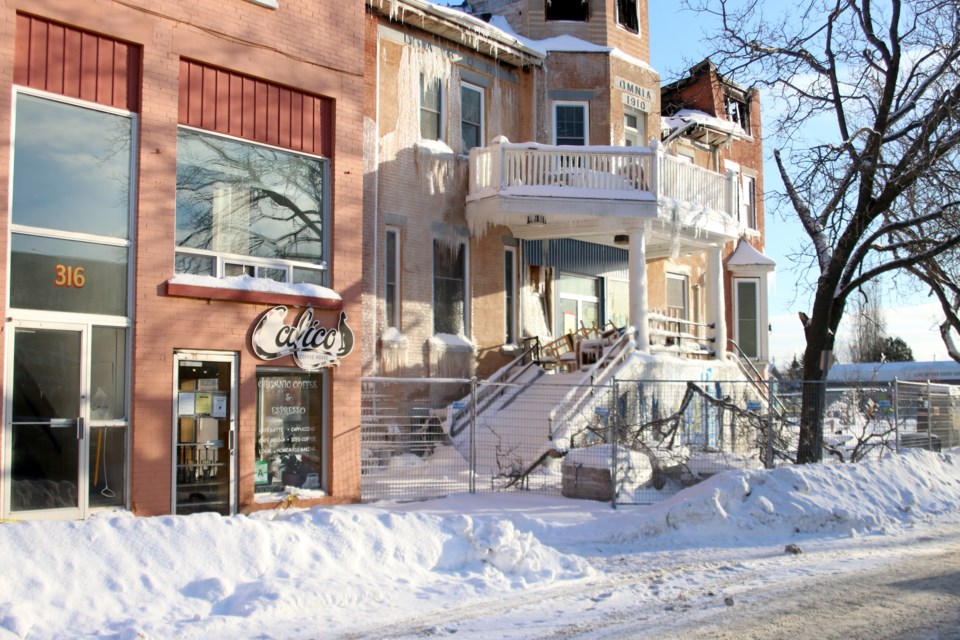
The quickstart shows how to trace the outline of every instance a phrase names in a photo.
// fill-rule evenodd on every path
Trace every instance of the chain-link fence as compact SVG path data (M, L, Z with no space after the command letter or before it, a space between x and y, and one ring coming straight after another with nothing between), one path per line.
M790 382L615 380L605 384L569 384L569 376L547 375L533 367L510 384L461 379L416 379L368 378L363 382L362 491L364 501L425 499L460 492L521 491L609 501L622 504L656 502L726 469L754 469L792 462L798 446L803 411L814 412L822 424L824 459L852 463L903 447L943 448L960 445L960 395L955 387L928 384L848 385Z

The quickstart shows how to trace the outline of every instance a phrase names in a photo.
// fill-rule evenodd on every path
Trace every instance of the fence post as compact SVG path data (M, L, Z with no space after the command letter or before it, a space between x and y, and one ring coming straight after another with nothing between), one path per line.
M611 449L612 453L611 468L611 508L617 509L617 480L618 458L619 424L620 418L617 399L619 397L617 385L617 381L615 379L612 385L612 392L608 407L609 430L611 435L612 443Z
M772 469L774 465L774 448L773 444L774 430L774 424L773 420L774 412L773 407L777 384L775 381L767 380L768 404L767 429L766 437L765 468Z
M470 455L468 480L469 494L476 494L476 438L477 394L477 379L475 375L471 379L471 405L470 428L469 443Z
M895 446L895 450L898 454L900 450L899 428L900 422L900 397L899 380L895 377L893 381L893 392L894 414L895 428L894 426Z
M928 439L928 451L933 451L932 440L933 416L931 398L931 381L927 379L926 407Z

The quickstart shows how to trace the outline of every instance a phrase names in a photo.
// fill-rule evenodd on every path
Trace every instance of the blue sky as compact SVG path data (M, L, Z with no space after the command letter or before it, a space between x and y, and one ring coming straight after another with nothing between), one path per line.
M786 220L774 212L768 202L766 217L767 222L766 253L777 262L778 268L770 294L769 310L772 328L771 339L771 354L780 361L803 350L803 336L797 314L800 310L809 312L809 298L800 282L807 276L793 269L788 256L808 241L798 222L788 215ZM669 81L708 55L708 46L703 40L703 32L710 27L706 16L682 10L676 0L649 0L651 49L651 65L660 72L663 81ZM937 326L943 316L935 302L919 293L905 298L885 289L882 293L888 335L902 338L912 348L916 360L948 360ZM770 161L773 140L765 140L765 186L768 191L779 187L780 183L775 166ZM767 0L768 15L788 9L788 3L783 0ZM765 133L773 130L768 121L774 115L769 102L762 102ZM738 83L749 85L749 78L737 78Z

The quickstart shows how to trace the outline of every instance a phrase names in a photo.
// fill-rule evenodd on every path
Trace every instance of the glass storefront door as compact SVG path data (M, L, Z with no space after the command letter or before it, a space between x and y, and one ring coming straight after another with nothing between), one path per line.
M174 441L174 514L213 512L228 515L235 513L236 501L235 457L236 371L236 353L176 352L175 357L175 384L176 388Z
M6 461L11 474L7 499L8 511L18 518L31 511L38 516L45 512L59 517L82 518L87 503L79 488L85 486L86 437L85 422L87 407L85 369L85 328L65 325L21 325L14 326L11 385L7 414Z

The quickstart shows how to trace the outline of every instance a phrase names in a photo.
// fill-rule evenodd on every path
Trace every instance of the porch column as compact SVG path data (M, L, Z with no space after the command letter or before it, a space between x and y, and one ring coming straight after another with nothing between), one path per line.
M630 292L629 303L630 323L636 331L636 343L638 350L648 352L650 347L648 316L648 289L646 263L645 229L641 228L629 230L629 268Z
M722 246L715 246L708 250L707 261L707 269L708 287L713 320L715 324L714 332L716 357L720 359L726 359L727 347L726 348L727 339L722 255Z

